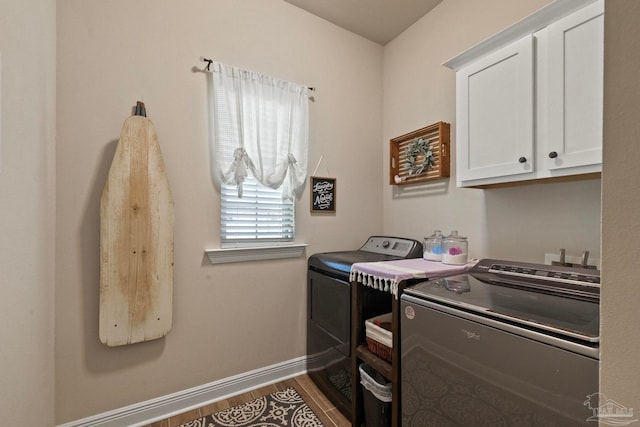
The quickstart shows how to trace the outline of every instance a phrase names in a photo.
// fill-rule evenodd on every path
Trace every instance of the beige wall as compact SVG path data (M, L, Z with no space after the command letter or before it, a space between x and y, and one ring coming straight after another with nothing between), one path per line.
M600 255L600 180L566 183L542 184L487 190L455 188L455 73L440 64L548 4L550 0L486 0L470 2L466 0L446 0L384 48L384 99L383 130L384 175L382 180L384 199L384 232L389 234L408 235L420 238L440 229L447 234L453 228L469 238L471 256L510 259L544 263L544 253L566 248L568 254L579 255L586 249L597 259ZM389 139L438 121L451 123L451 178L426 185L402 186L388 186L388 161Z
M8 1L2 0L0 4L0 117L0 315L2 319L0 331L0 416L2 425L27 425L52 426L54 421L54 312L55 130L55 0Z
M605 18L605 94L604 113L605 131L602 210L602 249L603 255L601 309L601 391L609 398L628 408L634 408L636 420L640 406L640 377L638 371L640 344L638 337L638 326L640 322L640 291L638 287L638 262L640 235L640 195L638 191L640 154L638 139L640 132L640 84L638 78L640 72L640 29L637 24L640 17L640 3L635 0L606 1Z
M309 161L310 175L323 154L325 159L316 174L337 177L337 214L326 216L310 215L308 187L297 202L297 240L310 244L306 253L354 248L382 228L380 181L382 157L379 148L382 108L382 48L279 0L146 0L134 1L67 0L58 2L58 119L57 178L56 401L58 423L70 421L305 355L306 258L212 266L204 258L204 249L219 246L219 197L210 179L207 118L206 75L191 68L202 67L201 56L317 87L310 105L311 146ZM137 100L143 100L157 131L176 206L175 247L174 328L165 339L118 348L107 348L98 341L99 233L99 200L123 121Z

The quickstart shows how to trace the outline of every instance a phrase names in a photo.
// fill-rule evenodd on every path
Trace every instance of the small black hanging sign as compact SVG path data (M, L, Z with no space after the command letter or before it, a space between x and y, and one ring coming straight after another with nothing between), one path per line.
M311 213L326 212L336 212L336 178L317 177L311 176Z

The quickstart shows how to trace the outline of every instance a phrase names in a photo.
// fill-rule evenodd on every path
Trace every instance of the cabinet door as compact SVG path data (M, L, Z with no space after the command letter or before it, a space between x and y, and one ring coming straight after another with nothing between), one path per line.
M459 70L456 75L457 95L457 163L458 185L474 185L464 181L531 173L535 170L533 154L534 87L533 76L533 36L529 35L518 41L486 56Z
M566 168L601 164L602 160L603 88L603 73L604 3L599 1L548 26L547 31L547 89L544 95L548 107L546 119L547 135L541 138L545 167L551 171Z

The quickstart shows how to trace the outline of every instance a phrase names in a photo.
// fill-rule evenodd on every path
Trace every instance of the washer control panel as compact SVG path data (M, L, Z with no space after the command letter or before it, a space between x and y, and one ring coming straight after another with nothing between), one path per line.
M403 258L413 258L422 257L423 253L423 248L422 243L416 240L407 238L401 238L385 236L371 236L365 244L359 250Z

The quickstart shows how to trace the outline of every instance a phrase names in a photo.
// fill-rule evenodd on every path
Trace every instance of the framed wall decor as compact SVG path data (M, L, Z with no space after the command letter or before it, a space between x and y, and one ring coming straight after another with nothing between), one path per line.
M332 213L336 212L336 178L319 177L311 176L310 209L312 213Z
M390 185L403 185L446 178L450 176L450 159L449 155L450 139L450 123L439 122L390 140Z

